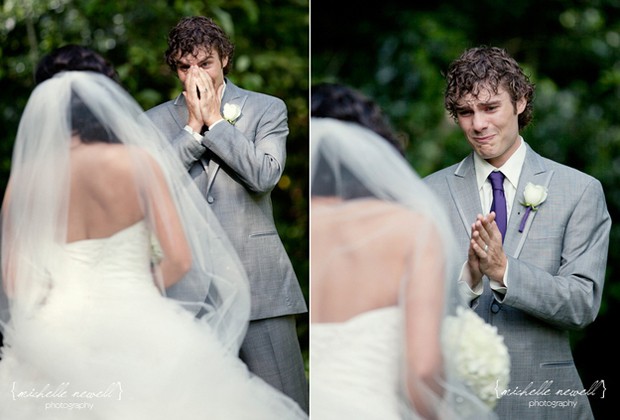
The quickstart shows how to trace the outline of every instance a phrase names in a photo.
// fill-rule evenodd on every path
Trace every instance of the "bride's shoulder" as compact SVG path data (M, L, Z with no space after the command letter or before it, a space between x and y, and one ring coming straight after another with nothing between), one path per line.
M333 215L339 213L347 214L349 218L375 218L382 221L395 220L409 224L417 224L426 221L428 218L422 214L405 206L398 203L369 197L344 200L337 197L312 197L311 204L311 208L316 216L329 215Z
M127 151L124 145L99 142L92 143L82 144L72 149L72 160L75 162L95 162L101 164L108 162L113 162L123 158Z
M106 175L109 179L113 179L117 176L122 176L129 175L134 169L137 162L145 159L142 152L137 152L122 144L98 143L90 143L82 146L73 150L71 158L73 170L78 173L91 173L95 167L101 173Z
M118 143L95 142L95 143L86 144L74 149L72 159L79 161L86 161L100 164L104 164L119 166L125 165L132 162L136 163L136 159L141 160L147 160L148 156L147 152L139 148Z
M353 205L365 210L369 214L375 214L385 220L397 221L407 225L415 225L423 222L427 219L424 215L401 204L385 200L371 199L350 200Z

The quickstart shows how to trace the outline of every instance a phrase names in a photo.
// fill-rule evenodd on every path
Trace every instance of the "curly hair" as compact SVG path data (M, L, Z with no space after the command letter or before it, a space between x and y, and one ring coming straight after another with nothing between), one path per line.
M526 106L523 112L518 116L519 130L524 128L532 121L533 108L534 86L515 60L503 48L482 46L466 50L460 57L450 64L446 77L447 84L445 92L445 107L453 119L457 119L458 102L464 97L470 94L477 98L481 90L490 89L495 95L500 87L506 89L516 110L516 102L523 98L526 100Z
M387 117L376 103L362 93L347 86L334 83L320 83L311 87L311 117L333 118L357 123L373 131L381 136L397 149L400 154L404 156L405 150L406 138L393 130Z
M218 52L220 59L228 58L228 61L222 72L226 75L230 70L234 53L234 46L224 31L210 18L199 16L182 18L173 29L169 32L168 39L168 47L165 53L165 60L174 73L177 71L178 59L189 54L196 56L201 49L205 49L209 53L214 49Z

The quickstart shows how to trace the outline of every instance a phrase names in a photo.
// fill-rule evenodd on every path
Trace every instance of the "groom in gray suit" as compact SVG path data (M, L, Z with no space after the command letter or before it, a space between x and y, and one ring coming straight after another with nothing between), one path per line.
M239 355L254 373L298 402L301 407L308 411L308 387L296 329L295 314L307 312L307 307L290 260L277 233L272 211L271 192L281 177L285 164L288 129L286 104L278 98L241 89L225 77L230 68L234 47L223 30L207 17L188 17L180 20L169 34L166 61L183 84L184 90L177 98L148 110L147 114L169 139L174 148L205 197L205 206L211 207L237 251L249 277L252 298L251 321ZM201 299L205 296L187 296Z
M465 51L448 69L445 107L461 128L474 152L459 163L430 175L425 180L436 192L447 208L465 260L460 287L476 312L503 335L511 358L511 378L507 389L496 389L500 398L495 409L501 419L593 419L588 398L603 398L604 383L582 384L574 363L569 340L569 330L582 329L595 320L599 310L604 282L611 222L600 182L588 175L540 156L518 134L531 120L534 88L515 60L502 49L482 46Z

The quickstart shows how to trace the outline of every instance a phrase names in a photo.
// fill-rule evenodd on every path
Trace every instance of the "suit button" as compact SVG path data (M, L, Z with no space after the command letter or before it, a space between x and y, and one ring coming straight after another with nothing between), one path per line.
M491 312L495 314L496 314L500 311L501 307L497 302L494 302L491 306Z
M212 204L214 202L214 198L213 197L209 195L207 198L207 202L210 204Z

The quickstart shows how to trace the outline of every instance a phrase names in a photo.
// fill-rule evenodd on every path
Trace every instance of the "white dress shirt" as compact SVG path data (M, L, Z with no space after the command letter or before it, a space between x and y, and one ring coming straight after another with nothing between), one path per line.
M507 215L507 221L509 220L516 194L518 184L526 154L526 148L522 137L519 137L520 146L508 160L500 168L496 168L474 152L474 164L479 194L481 206L486 216L489 213L492 205L493 197L492 187L488 176L493 171L501 171L505 177L503 185L506 199ZM469 301L481 295L483 290L481 282L473 291L464 280L465 271L467 262L464 264L461 279L461 292ZM490 285L493 290L502 294L506 293L508 285L508 279L506 273L503 280L505 287L498 282L491 280Z

